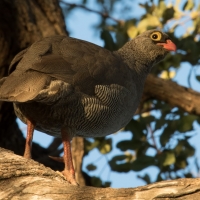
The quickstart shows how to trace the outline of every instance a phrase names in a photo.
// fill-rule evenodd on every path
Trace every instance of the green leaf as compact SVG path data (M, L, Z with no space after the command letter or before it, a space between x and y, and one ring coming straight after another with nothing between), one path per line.
M118 31L116 34L115 38L116 36L116 39L117 47L120 48L127 42L128 36L126 32L125 33L123 32Z
M177 169L182 169L186 168L187 164L187 161L183 159L177 158L176 161L175 165Z
M163 23L165 23L170 19L174 17L174 15L175 11L173 7L170 7L166 9L163 14Z
M139 22L137 27L139 31L139 33L141 33L151 28L162 27L162 25L157 17L149 14L148 15L147 13L146 18L143 19Z
M200 80L200 75L197 75L196 78L199 82Z
M86 139L85 142L84 149L85 147L85 152L86 154L90 151L97 147L99 144L100 143L99 140L94 139L94 141L92 142Z
M97 148L98 148L101 154L105 154L109 153L112 149L112 139L110 138L108 139L104 139Z
M145 127L142 127L142 123L136 120L132 119L127 125L124 130L127 131L131 131L133 133L134 137L134 138L139 140L144 137L143 129L147 130L146 129L146 125Z
M171 128L170 124L168 124L168 126L164 128L164 130L161 136L160 137L160 142L162 146L164 146L169 142L169 138L170 139L172 134L174 133L172 128ZM172 122L170 121L167 122L170 123Z
M105 43L104 47L109 50L112 51L116 50L116 46L112 37L109 31L105 30L104 29L101 33L101 39L103 39Z
M193 174L189 172L188 173L184 173L184 176L187 178L194 178Z
M159 3L157 7L155 7L154 14L155 12L155 16L158 16L156 17L161 18L166 8L166 5L164 1L162 0L160 1L159 2Z
M122 151L130 150L134 150L135 148L135 146L134 146L132 141L130 140L123 140L125 141L121 141L117 143L116 147L118 148Z
M129 160L130 160L130 156L128 155L118 155L120 156L115 156L109 161L109 165L110 165L112 171L121 172L129 172L131 168L131 163L126 161Z
M150 115L149 116L141 117L140 119L142 123L146 125L146 124L150 124L152 122L156 121L156 118L154 116Z
M195 152L195 148L192 146L190 144L187 140L187 139L183 140L179 140L179 141L175 148L174 149L175 152L177 156L181 156L183 158L184 156L185 160L188 156L189 157L193 156Z
M184 8L182 9L187 11L188 10L192 10L194 6L194 1L192 0L187 0L183 7Z
M155 157L144 155L137 158L137 159L133 161L131 167L132 165L131 169L134 171L140 171L150 166L155 165L156 165L156 162Z
M87 0L82 0L82 4L86 4L87 2Z
M156 120L155 130L161 129L166 123L165 116L161 116L160 119Z
M137 27L133 25L134 26L132 26L127 29L127 33L130 38L132 39L136 37L138 33Z
M108 182L104 182L98 177L95 176L91 177L91 185L97 187L104 187L102 188L110 187L111 183L111 182L106 181Z
M146 184L150 184L151 183L150 176L147 174L143 175L145 176L138 175L137 177L143 180L143 182L144 180Z
M157 177L155 182L158 182L163 180L162 175L161 177L161 172L160 172Z
M174 149L174 150L176 154L176 155L180 155L180 154L183 150L184 149L184 145L185 141L183 140L179 140L175 148Z
M108 182L104 182L102 186L102 187L106 188L104 187L110 187L111 186L111 182L107 181Z
M148 142L136 139L133 136L132 140L129 140L119 141L116 146L118 148L122 151L133 150L137 150L141 148L146 148L150 147L149 143Z
M97 169L97 167L93 164L88 164L90 165L86 165L88 166L86 167L88 171L93 171Z
M194 155L195 153L195 148L194 147L190 145L190 144L186 139L185 144L184 154L188 157L190 157Z
M193 123L198 117L194 115L188 115L181 117L180 122L180 126L179 124L178 130L181 132L187 132L193 130Z
M163 154L164 157L162 165L164 166L168 166L175 163L176 159L174 152L170 151L164 152L164 156Z
M92 186L99 187L103 186L102 185L102 180L98 177L93 176L92 178L91 176L91 180Z

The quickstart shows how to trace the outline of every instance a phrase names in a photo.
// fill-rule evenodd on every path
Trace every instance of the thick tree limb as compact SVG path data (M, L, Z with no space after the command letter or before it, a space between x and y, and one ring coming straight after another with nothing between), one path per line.
M165 80L154 76L150 74L147 78L145 85L144 92L144 98L146 99L150 98L157 99L164 101L168 103L172 106L174 107L178 107L191 114L193 114L200 115L200 93L193 90L189 88L181 86L176 83L169 80Z
M28 160L20 156L15 155L10 151L0 148L0 199L16 199L25 200L34 199L43 200L47 199L56 200L68 199L73 200L79 199L92 200L97 200L101 199L106 200L121 200L125 199L142 200L159 200L168 199L185 200L200 199L200 179L180 179L172 181L164 181L137 188L122 189L102 188L97 188L82 186L72 186L60 175L49 168L47 168L40 164L32 160Z

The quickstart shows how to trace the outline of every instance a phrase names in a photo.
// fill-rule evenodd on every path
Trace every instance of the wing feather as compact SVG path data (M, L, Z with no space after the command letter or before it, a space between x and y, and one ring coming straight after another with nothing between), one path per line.
M130 80L130 76L129 70L123 70L128 67L113 53L94 44L84 41L62 36L56 36L52 37L49 37L35 43L25 50L16 55L12 62L11 61L10 70L11 74L0 82L0 99L6 101L24 102L32 100L41 101L51 101L56 100L64 95L69 95L73 89L84 94L91 95L95 95L95 86L103 84L103 85L118 84L126 87L126 80Z

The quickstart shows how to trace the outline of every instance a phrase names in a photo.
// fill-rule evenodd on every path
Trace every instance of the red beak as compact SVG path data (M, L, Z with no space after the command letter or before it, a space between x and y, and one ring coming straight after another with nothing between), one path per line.
M157 45L159 45L164 46L162 47L169 51L176 51L176 49L177 49L175 44L170 40L169 39L165 42L167 43L157 43Z

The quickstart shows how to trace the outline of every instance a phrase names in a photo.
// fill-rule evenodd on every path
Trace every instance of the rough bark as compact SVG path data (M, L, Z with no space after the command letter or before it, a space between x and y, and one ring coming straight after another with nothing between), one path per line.
M193 90L189 88L181 86L174 82L170 80L167 80L156 77L150 74L147 78L145 85L144 92L144 98L146 99L150 98L154 99L158 99L166 102L172 106L173 107L178 107L187 112L193 114L200 115L200 103L199 105L200 99L200 93Z
M79 199L90 200L97 200L101 199L106 200L121 200L125 199L142 200L165 200L163 199L172 200L174 199L179 200L195 200L200 199L200 178L192 179L179 179L171 181L165 181L152 184L145 186L134 188L123 189L101 188L97 188L82 186L73 186L63 179L64 177L50 169L32 160L28 160L20 156L15 155L10 151L0 148L0 199L4 200L9 199L16 199L25 200L34 199L43 200L48 199L57 200L66 199L75 200Z

